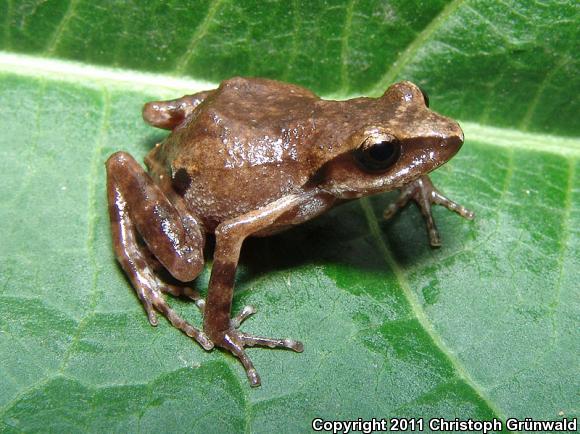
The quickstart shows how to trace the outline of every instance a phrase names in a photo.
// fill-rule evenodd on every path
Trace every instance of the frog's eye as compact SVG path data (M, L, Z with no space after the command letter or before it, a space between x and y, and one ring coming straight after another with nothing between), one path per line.
M357 149L356 156L358 160L367 170L376 171L380 171L385 170L394 164L397 160L400 154L400 143L394 136L384 135L379 137L370 137Z
M424 99L426 107L429 107L429 98L427 93L420 87L419 88L420 90Z

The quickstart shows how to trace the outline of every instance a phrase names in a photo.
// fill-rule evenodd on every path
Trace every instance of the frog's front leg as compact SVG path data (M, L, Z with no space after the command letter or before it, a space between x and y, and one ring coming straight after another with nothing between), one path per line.
M252 307L246 307L236 318L231 318L231 312L235 275L241 247L245 238L259 231L272 226L286 213L291 212L312 197L308 192L301 195L292 195L284 197L264 207L223 223L216 228L216 244L213 263L204 315L204 330L214 344L228 350L238 357L242 363L252 386L260 386L260 378L251 361L245 352L244 347L251 346L279 347L291 349L298 352L303 351L303 346L300 342L288 339L274 339L249 335L238 330L240 323L255 311Z
M185 282L193 280L203 269L203 248L204 238L193 218L179 212L179 205L171 203L160 188L154 183L150 177L128 153L117 152L107 160L107 184L109 209L115 254L124 271L131 281L135 290L145 309L151 324L157 326L156 310L162 313L174 326L193 338L206 349L211 349L213 345L203 332L191 325L170 308L162 296L162 292L170 293L174 295L185 295L195 300L198 307L202 308L204 303L195 291L162 282L155 274L155 262L158 261L177 279Z
M441 245L441 240L432 215L431 204L437 204L442 205L465 218L470 220L474 218L474 213L462 206L452 201L440 193L435 187L428 176L425 175L401 188L399 198L384 211L384 218L388 219L392 217L412 199L416 202L425 220L430 241L431 246L438 247Z

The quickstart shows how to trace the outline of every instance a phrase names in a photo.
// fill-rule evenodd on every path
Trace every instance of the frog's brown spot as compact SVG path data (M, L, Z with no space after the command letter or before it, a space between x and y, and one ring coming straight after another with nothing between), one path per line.
M184 168L179 168L175 173L173 177L172 184L174 189L179 195L183 196L189 187L192 180L190 176Z

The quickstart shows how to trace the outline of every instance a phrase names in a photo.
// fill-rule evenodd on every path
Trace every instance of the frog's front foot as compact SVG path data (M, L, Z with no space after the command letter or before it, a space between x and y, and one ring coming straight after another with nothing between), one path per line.
M444 206L448 209L453 211L465 218L470 220L474 218L474 213L444 196L434 186L428 176L425 175L406 185L400 190L400 194L396 201L387 208L384 213L384 218L388 219L392 217L412 199L417 203L425 220L430 241L431 247L437 247L441 246L441 241L440 236L432 215L431 204L438 204Z
M229 351L239 359L243 365L250 383L252 387L260 386L261 382L260 377L255 368L252 362L243 348L248 347L259 346L273 348L284 348L299 352L303 352L303 345L301 342L289 339L279 339L256 336L241 332L238 329L243 321L256 312L254 306L246 306L239 314L230 320L231 328L223 332L215 333L211 333L210 336L214 344Z

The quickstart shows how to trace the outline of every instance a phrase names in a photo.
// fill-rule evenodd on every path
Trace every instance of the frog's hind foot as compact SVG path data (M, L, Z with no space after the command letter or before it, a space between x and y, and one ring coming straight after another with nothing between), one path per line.
M441 239L433 218L432 211L432 204L436 204L441 205L465 218L470 220L474 218L474 213L471 211L442 195L435 187L427 175L425 175L410 183L401 188L399 198L384 211L384 218L389 219L395 215L399 210L405 207L410 200L414 200L417 204L424 218L426 224L431 246L436 247L441 246Z
M261 380L252 362L246 353L244 348L258 346L272 348L283 348L292 350L296 352L303 352L303 345L301 342L289 339L268 338L244 333L238 330L239 327L243 321L256 312L254 306L247 306L237 315L230 320L231 328L222 334L219 340L214 341L215 344L229 351L240 360L246 372L248 378L252 387L260 386Z
M164 298L162 292L168 293L179 296L184 295L194 300L197 307L203 312L204 305L204 301L194 289L183 287L179 287L162 283L156 288L140 286L137 290L137 294L143 305L148 317L149 322L153 326L158 326L158 321L156 311L160 312L174 327L180 330L196 341L206 350L211 350L214 346L211 341L204 332L193 326L176 313L168 304Z
M193 301L202 314L204 312L205 302L198 291L186 286L180 286L168 284L160 284L159 289L163 292L169 294L176 297L185 297Z

